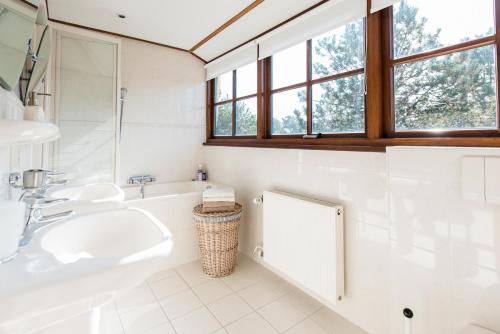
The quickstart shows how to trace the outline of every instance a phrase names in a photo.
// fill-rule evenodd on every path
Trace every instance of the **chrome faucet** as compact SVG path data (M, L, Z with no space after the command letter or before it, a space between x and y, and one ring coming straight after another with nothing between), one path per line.
M141 199L144 199L144 187L146 183L151 183L156 181L156 178L155 178L150 175L139 175L135 176L130 176L127 182L129 184L139 184L139 187Z
M67 211L51 215L43 216L42 209L67 201L69 200L65 198L57 199L46 199L46 191L53 187L66 184L69 180L54 180L54 178L64 174L41 170L28 170L23 172L22 180L22 184L18 184L22 176L18 173L12 173L9 177L9 182L12 187L24 190L19 200L26 204L25 225L24 230L18 246L25 246L30 242L34 234L41 229L54 223L63 221L74 215L74 211Z
M74 211L66 211L59 213L44 216L42 213L42 209L47 208L69 200L66 198L47 200L44 196L30 195L24 197L23 200L26 204L26 210L25 227L19 243L21 247L29 244L32 239L34 234L43 228L58 222L68 219L74 215Z

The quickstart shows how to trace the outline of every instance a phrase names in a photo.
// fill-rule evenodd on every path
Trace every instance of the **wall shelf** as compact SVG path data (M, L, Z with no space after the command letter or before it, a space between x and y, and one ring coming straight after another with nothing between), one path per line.
M0 119L0 146L14 146L23 145L44 143L56 140L60 137L60 132L58 127L51 123L30 121L10 120Z

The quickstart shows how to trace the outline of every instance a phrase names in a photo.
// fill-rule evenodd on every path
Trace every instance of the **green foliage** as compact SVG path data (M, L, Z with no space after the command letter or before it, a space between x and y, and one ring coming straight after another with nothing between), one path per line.
M236 103L236 135L255 135L257 131L257 124L256 115L249 107L245 101L240 101ZM221 136L228 136L232 135L232 103L221 104L215 108L215 134Z
M496 86L494 45L480 48L398 66L394 68L395 96L395 125L397 130L440 129L489 128L496 126ZM425 32L426 18L418 18L418 9L409 5L407 1L402 1L394 16L395 46L395 57L409 55L444 46L440 42L440 29L431 34ZM484 33L491 35L492 31Z

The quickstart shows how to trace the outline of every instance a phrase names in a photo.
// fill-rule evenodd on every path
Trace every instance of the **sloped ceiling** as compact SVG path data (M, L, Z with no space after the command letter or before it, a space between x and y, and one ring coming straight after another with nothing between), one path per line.
M175 47L180 49L189 50L198 43L246 8L254 3L254 0L100 0L47 0L50 19L78 25ZM216 57L308 8L320 2L320 0L264 0L241 17L194 51L196 55L207 61ZM118 14L126 15L126 19L119 19Z

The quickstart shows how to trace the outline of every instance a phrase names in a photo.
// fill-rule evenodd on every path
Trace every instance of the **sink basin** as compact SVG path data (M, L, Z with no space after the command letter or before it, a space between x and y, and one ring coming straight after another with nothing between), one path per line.
M144 222L144 214L152 221L156 221L154 217L137 209L126 209L98 213L91 215L84 215L73 219L67 223L63 223L48 230L40 239L40 245L43 250L51 254L62 263L72 263L81 259L102 258L116 258L123 262L128 260L128 256L136 256L142 252L162 242L165 237L163 233L158 233L162 223L154 224Z
M123 190L115 184L109 183L98 183L94 184L91 184L79 186L64 186L51 189L47 192L47 196L55 199L62 198L66 198L71 200L48 208L43 209L43 214L47 215L69 210L73 210L77 213L84 213L120 208L125 196Z
M97 183L95 184L91 184L79 186L72 186L55 188L47 192L47 196L54 198L67 198L73 201L89 201L95 203L114 201L124 201L124 193L122 189L114 184L110 183Z
M43 328L57 324L63 320L68 321L87 312L95 312L102 305L110 301L119 293L139 284L160 268L171 251L172 243L170 232L152 215L142 210L133 208L124 208L77 215L72 219L52 225L37 233L29 245L20 249L19 255L10 262L0 265L0 334L6 333L13 334L31 333Z

